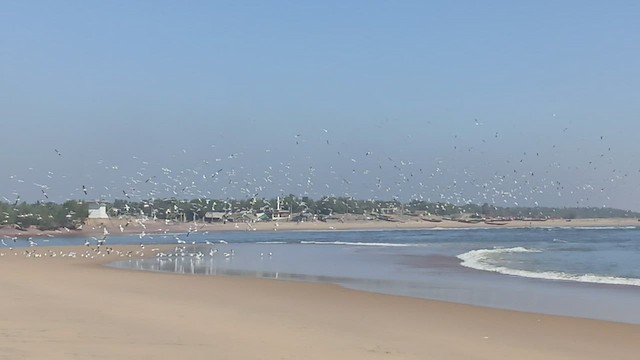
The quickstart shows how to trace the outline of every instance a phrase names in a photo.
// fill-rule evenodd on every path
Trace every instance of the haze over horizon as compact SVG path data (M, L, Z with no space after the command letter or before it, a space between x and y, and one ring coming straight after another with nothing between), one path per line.
M640 69L635 62L640 54L640 4L629 0L608 4L592 1L514 3L506 1L402 2L198 2L142 1L138 2L27 1L4 4L0 30L4 34L0 59L0 117L2 121L0 201L49 201L168 197L247 198L293 194L318 198L325 195L386 199L487 203L499 206L604 206L640 211L640 163L635 160L640 122Z

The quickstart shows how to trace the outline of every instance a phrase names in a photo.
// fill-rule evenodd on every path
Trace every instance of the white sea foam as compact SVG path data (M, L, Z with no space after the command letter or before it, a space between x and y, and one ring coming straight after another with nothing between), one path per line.
M327 241L300 241L301 244L327 245L336 245L359 246L370 246L393 247L401 247L418 246L415 244L393 243L377 243L357 242L353 242L335 241L331 242Z
M461 265L474 269L500 273L501 274L540 279L572 281L578 282L607 284L640 286L640 279L608 276L592 274L571 274L563 272L551 271L538 272L525 270L520 270L492 264L490 260L493 255L504 253L531 253L542 252L539 250L517 247L513 248L507 248L485 249L473 250L457 256L463 261Z

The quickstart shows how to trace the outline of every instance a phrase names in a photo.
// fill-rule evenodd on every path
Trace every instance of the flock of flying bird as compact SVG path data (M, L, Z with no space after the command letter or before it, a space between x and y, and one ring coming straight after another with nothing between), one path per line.
M84 242L85 249L81 252L76 249L64 251L44 247L41 252L38 247L40 241L48 243L48 239L39 240L30 237L24 242L16 236L0 238L0 258L9 255L17 256L22 255L29 258L79 258L94 259L109 256L119 258L144 257L147 246L142 240L136 250L120 250L106 244L109 233L104 227L104 235L100 237L93 236ZM165 238L172 237L177 245L168 251L165 247L154 247L148 250L154 257L166 260L182 258L191 258L199 261L205 257L214 258L219 254L222 260L231 261L236 253L233 248L226 249L228 243L224 240L218 240L214 242L209 240L199 241L185 241L182 234L159 235ZM260 253L260 259L272 258L273 252ZM224 247L224 251L219 252L219 246ZM145 236L141 235L140 240ZM28 243L28 247L23 246Z
M566 158L559 145L527 151L499 151L501 134L494 130L484 133L488 136L471 141L455 134L448 140L442 141L450 147L449 151L432 152L401 158L384 151L382 147L358 150L356 145L337 146L329 130L324 129L318 134L295 134L287 149L264 149L262 154L250 154L240 151L193 161L183 149L184 162L193 166L178 167L167 164L155 165L134 155L128 164L110 166L103 159L96 162L101 171L91 171L66 196L59 193L65 184L47 185L46 179L64 178L67 183L72 176L57 176L54 160L64 161L65 155L56 147L51 168L40 174L41 180L32 184L40 190L41 201L46 202L54 191L65 199L112 201L117 198L144 202L155 198L204 199L203 206L215 206L214 199L253 198L268 197L292 193L303 197L342 196L355 198L413 200L454 204L487 203L499 206L539 206L539 199L549 200L549 193L560 198L567 193L576 206L600 206L608 200L607 188L628 180L630 169L618 170L612 148L603 135L594 136L589 151L599 151L598 155L567 164L562 161ZM28 239L29 247L22 251L14 248L17 237L1 238L0 256L22 254L28 257L68 257L92 258L108 256L127 257L144 255L145 246L142 242L136 251L119 251L105 244L108 233L104 228L104 236L85 241L85 251L37 251L38 240ZM175 236L176 247L169 253L156 248L149 250L157 256L166 259L185 257L200 259L207 256L214 257L218 252L213 243L206 241L207 249L198 248L196 242L186 240L195 227L182 236ZM21 194L16 190L4 201L17 205L21 200ZM27 184L29 180L15 175L9 175L17 184ZM224 259L233 259L234 253L232 249L219 255ZM485 124L475 119L474 127L483 128ZM558 180L568 174L573 177L573 181ZM143 229L139 236L142 241L146 234ZM564 127L561 134L567 133L570 128ZM29 168L30 173L37 173L35 169Z
M39 189L42 201L49 201L50 196L60 200L73 199L111 201L118 199L142 201L160 198L201 199L267 198L290 194L317 199L326 196L363 199L437 202L461 205L471 203L504 206L606 206L610 200L607 189L629 181L630 169L618 169L612 148L601 135L594 136L589 149L568 149L572 145L560 144L531 150L508 147L501 142L502 135L496 129L482 130L482 137L454 134L435 145L426 144L424 153L398 156L391 145L375 145L368 149L357 143L340 145L341 141L331 138L332 132L326 128L314 134L296 133L289 144L280 143L275 150L266 145L261 149L254 146L251 151L219 151L214 144L209 149L214 156L194 156L184 149L171 160L160 164L161 158L148 161L136 156L121 164L113 164L105 160L98 160L94 169L88 164L75 186L68 187L77 176L56 173L56 160L64 161L66 155L56 147L50 168L39 172L31 167L29 173L40 179L32 184ZM14 192L3 197L6 202L17 204L21 199L18 188L28 189L29 180L23 176L10 175L16 186ZM487 123L474 119L472 129L488 129ZM566 134L571 129L563 126L560 134ZM598 152L598 156L590 156L586 150ZM414 141L410 133L403 141Z

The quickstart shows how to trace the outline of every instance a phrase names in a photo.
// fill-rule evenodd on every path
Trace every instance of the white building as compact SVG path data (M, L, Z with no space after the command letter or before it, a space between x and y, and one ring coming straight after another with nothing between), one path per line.
M106 205L98 203L89 203L88 208L88 218L91 219L108 219L109 217L106 210Z
M282 219L290 220L291 216L290 210L281 208L281 201L279 195L277 198L277 203L276 208L272 213L272 220L276 221L279 220L284 220Z

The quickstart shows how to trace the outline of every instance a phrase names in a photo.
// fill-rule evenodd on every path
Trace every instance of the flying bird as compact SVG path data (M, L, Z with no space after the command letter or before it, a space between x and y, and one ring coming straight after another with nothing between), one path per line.
M213 174L212 173L211 178L213 178L217 176L220 172L222 172L223 169L221 168Z

